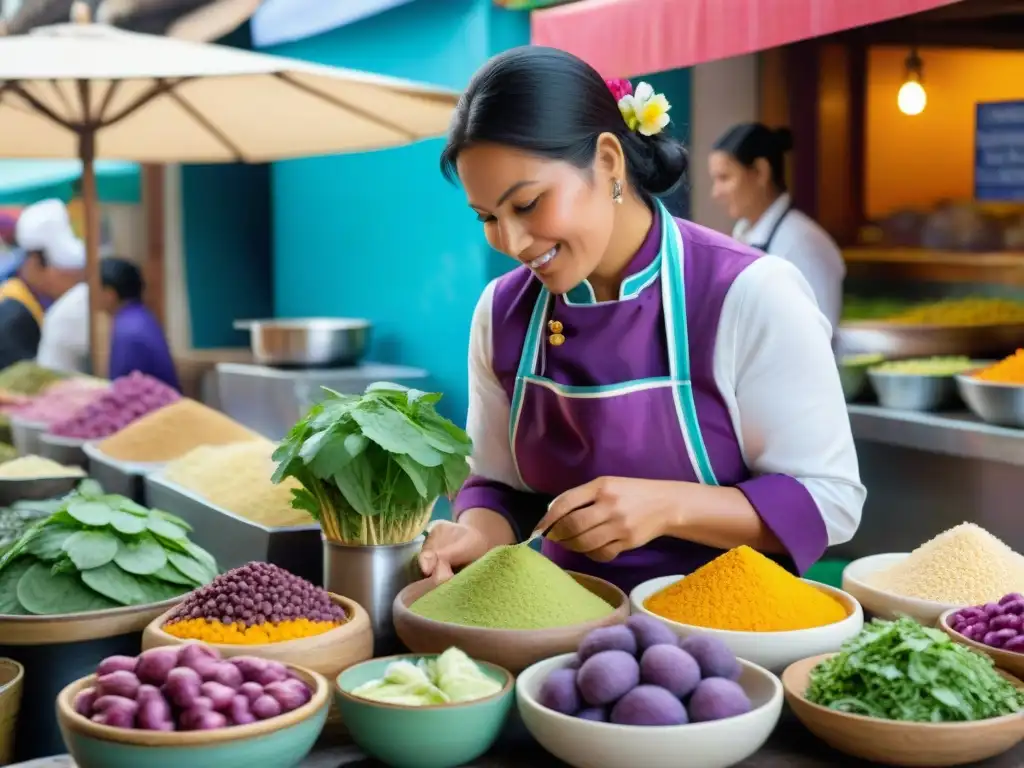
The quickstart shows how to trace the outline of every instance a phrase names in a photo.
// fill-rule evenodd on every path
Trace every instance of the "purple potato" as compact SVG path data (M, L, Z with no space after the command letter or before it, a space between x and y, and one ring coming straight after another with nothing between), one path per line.
M682 702L670 692L658 686L652 685L639 685L624 695L611 709L610 720L614 724L637 726L665 726L682 725L688 722L687 712Z
M240 656L229 659L229 663L237 667L243 676L244 680L248 682L255 682L258 675L267 668L269 662L259 657L247 656Z
M1005 606L1008 604L1016 601L1020 601L1024 602L1024 596L1019 593L1010 593L1002 597L999 601L998 601L1000 605Z
M200 691L202 696L211 700L213 709L217 711L224 711L230 706L236 694L234 690L227 686L212 681L208 681L201 684Z
M135 719L139 706L134 700L119 696L108 695L97 698L94 704L94 714L91 721L110 726L122 728L134 728Z
M235 696L229 709L228 716L231 723L235 725L244 725L256 722L257 718L250 712L250 700L244 695L240 694Z
M118 670L98 677L96 684L102 695L109 695L120 696L130 699L135 699L141 683L134 673L124 670Z
M538 703L547 708L566 715L574 715L582 705L576 683L577 671L569 669L556 669L547 675L541 686L537 697Z
M164 684L170 671L178 666L179 649L175 647L161 647L144 651L139 657L136 667L135 672L142 683L160 686Z
M639 665L635 657L623 651L612 650L599 652L582 663L576 678L577 686L584 701L593 706L600 706L613 703L632 689L639 683L640 675Z
M638 647L636 635L626 625L614 625L593 630L584 637L578 646L578 656L581 662L601 651L616 650L627 652L632 655L636 655Z
M302 706L310 700L312 695L307 685L301 680L288 679L268 684L264 689L265 693L273 697L280 704L283 713L292 711Z
M995 617L990 621L989 626L990 630L995 631L1006 629L1019 629L1021 625L1021 616L1009 613Z
M163 693L173 704L184 709L191 707L196 698L200 697L200 689L203 681L196 671L188 667L177 667L168 673L166 682L163 687Z
M744 714L750 711L752 707L750 700L741 686L732 680L719 677L704 679L691 696L689 702L689 713L693 722L706 722L720 720Z
M984 613L990 618L1002 615L1005 611L1004 607L997 603L988 603L983 606Z
M237 691L243 683L244 679L239 669L235 666L227 662L221 662L210 679L211 682L219 683Z
M578 670L582 663L582 661L578 654L574 654L572 658L568 661L565 668L567 669Z
M691 655L677 646L655 645L646 650L640 660L640 678L642 683L655 685L665 689L681 699L695 690L701 679L701 671L698 663Z
M1024 653L1024 635L1018 634L1016 637L1009 640L1004 644L1003 649L1004 650L1009 652Z
M1017 630L1013 629L1003 629L996 631L991 631L985 635L982 641L985 645L996 648L1002 648L1008 640L1015 638L1018 634Z
M678 644L678 638L674 632L658 620L643 614L634 614L628 618L626 624L636 637L638 649L641 653L653 645L664 644L674 645Z
M1003 605L1004 614L1024 615L1024 599L1016 599Z
M143 701L140 692L139 708L137 716L137 727L142 730L165 731L175 731L175 724L173 720L171 708L167 701L158 692L154 698L150 693Z
M239 688L239 693L245 696L250 703L254 702L257 699L264 694L264 690L262 686L254 682L244 682Z
M694 634L682 640L680 647L696 660L699 666L703 677L718 677L736 681L741 673L741 666L735 655L724 642L717 638L706 634Z
M254 681L264 686L268 685L275 682L280 682L288 679L288 669L282 663L273 661L268 661L266 667L256 674Z
M179 651L179 665L191 667L194 661L201 658L217 661L221 660L220 652L200 642L188 642L181 647Z
M596 722L608 722L608 712L606 708L600 707L589 707L579 711L576 715L577 718Z
M179 722L184 730L200 731L205 730L212 730L226 727L228 723L226 718L223 714L204 708L193 708L183 711L179 719Z
M95 701L99 696L99 692L93 687L87 687L76 694L73 704L74 711L83 716L88 718L92 715L94 708Z
M250 710L254 716L261 720L266 720L277 716L282 713L282 707L274 697L268 694L265 694L250 705Z
M99 665L96 672L97 676L101 677L117 671L135 672L135 667L137 663L136 658L122 655L115 655L104 659Z

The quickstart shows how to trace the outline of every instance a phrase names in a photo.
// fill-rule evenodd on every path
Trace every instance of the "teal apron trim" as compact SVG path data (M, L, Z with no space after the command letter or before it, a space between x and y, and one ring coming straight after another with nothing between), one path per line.
M567 397L608 397L648 388L671 386L680 427L696 477L704 485L718 485L701 431L690 378L690 364L685 289L683 248L681 235L671 215L659 201L659 212L661 219L661 245L658 256L647 268L623 281L620 293L624 300L635 298L661 275L663 307L668 345L670 376L640 379L613 385L587 386L580 387L559 384L536 374L541 356L545 324L554 298L546 288L542 287L535 303L525 338L516 377L510 411L509 438L513 459L518 473L518 463L515 459L517 432L527 383L545 387ZM585 281L571 291L577 299L594 298L589 282ZM567 293L563 298L567 304L593 304L597 301L571 302ZM523 487L529 487L519 474Z
M620 289L618 301L635 299L659 277L662 257L660 250L655 259L645 268L623 280ZM592 286L588 280L584 280L564 295L563 300L568 306L582 306L599 304Z

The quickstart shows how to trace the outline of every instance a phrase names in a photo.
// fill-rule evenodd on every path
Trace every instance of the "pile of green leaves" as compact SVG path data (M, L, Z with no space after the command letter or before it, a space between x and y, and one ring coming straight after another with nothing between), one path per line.
M213 557L188 539L191 527L178 517L158 510L150 510L120 495L105 495L95 484L85 484L64 500L53 514L35 524L0 556L0 615L48 615L81 613L169 600L210 582L219 572Z
M52 515L59 510L65 502L63 498L35 501L26 500L17 502L6 508L0 508L0 556L13 545L36 523ZM82 492L100 496L102 491L98 483L90 478L82 481L79 488Z
M390 383L371 384L363 395L343 395L332 390L297 423L273 455L278 464L273 480L276 484L291 476L303 487L294 491L293 506L309 512L319 523L328 539L347 544L371 545L401 543L415 539L429 522L431 507L439 496L455 494L469 475L468 460L472 445L469 435L434 409L441 396Z
M813 703L843 712L888 720L915 722L943 722L974 721L1024 712L1024 694L997 672L991 659L953 641L941 630L924 627L907 617L892 622L875 620L842 647L841 652L812 669L806 698Z

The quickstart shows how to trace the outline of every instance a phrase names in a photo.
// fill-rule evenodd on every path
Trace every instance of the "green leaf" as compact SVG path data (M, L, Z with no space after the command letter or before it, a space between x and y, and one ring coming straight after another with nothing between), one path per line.
M64 551L77 568L82 571L103 566L112 561L121 545L117 537L105 531L78 531L66 539L63 546Z
M380 403L368 402L352 412L353 419L358 423L364 435L386 451L393 454L407 454L415 461L427 467L439 466L442 459L441 455L429 445L421 429L402 413Z
M156 573L167 565L167 556L163 547L155 539L144 537L134 541L121 543L113 559L115 564L123 570L135 575L151 575Z
M36 535L29 540L25 551L30 554L42 560L49 561L55 561L65 556L65 544L70 537L80 532L80 529L72 528L61 525L54 525L41 528Z
M187 554L206 568L211 581L219 572L219 567L214 557L209 552L189 540L184 543L184 549Z
M104 492L100 484L93 479L88 478L79 483L75 493L84 498L97 498L102 496Z
M418 493L421 497L427 498L429 493L429 486L431 485L430 470L420 466L408 456L401 454L397 454L392 457L413 483Z
M168 562L179 571L193 581L199 584L206 584L211 580L208 568L196 560L186 555L174 552L168 552L167 555Z
M110 526L120 533L127 535L136 535L142 532L146 529L146 523L145 519L135 515L118 509L112 511L110 522Z
M153 578L173 584L191 587L200 586L201 582L194 581L183 574L176 568L172 566L169 562L165 562L164 566L152 574Z
M18 601L28 613L39 615L51 615L90 612L117 607L117 603L109 600L83 585L82 581L78 576L67 573L54 574L46 564L36 562L30 567L18 582L17 591ZM95 569L86 573L95 573Z
M138 605L152 602L136 577L111 562L103 566L81 572L80 576L83 583L91 589L109 599L122 605Z
M118 509L125 512L142 517L148 517L150 510L144 506L131 499L121 496L112 497L111 505Z
M184 519L176 515L166 511L158 509L153 509L151 512L169 522L181 528L190 533L194 531L193 527Z
M151 511L146 521L146 525L149 531L164 539L169 539L173 541L179 541L187 538L187 531L175 524L171 522L157 512Z
M468 462L464 456L458 455L447 455L443 463L445 491L448 495L452 495L458 492L462 487L469 476L470 472L470 468Z
M147 595L145 603L156 603L165 601L189 593L193 588L191 585L187 586L153 578L139 578L138 582L140 589Z
M30 558L20 558L0 574L0 615L24 615L28 613L22 606L17 597L17 586L22 577L35 562Z
M359 515L371 517L377 514L372 495L372 478L367 465L362 463L352 463L340 469L334 476L334 481L337 487L348 503Z
M81 524L89 526L103 526L109 524L112 514L112 510L107 504L98 501L74 500L68 504L67 513Z

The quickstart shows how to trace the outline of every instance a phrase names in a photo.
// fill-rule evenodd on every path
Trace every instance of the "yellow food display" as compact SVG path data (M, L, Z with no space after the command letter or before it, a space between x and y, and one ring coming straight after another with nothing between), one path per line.
M1024 385L1024 350L1017 350L1016 352L991 366L975 373L973 378L986 382L1017 385Z

